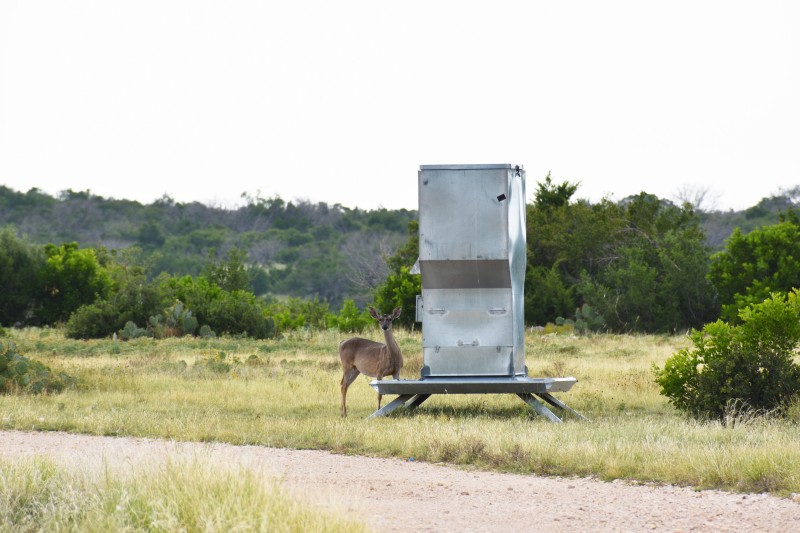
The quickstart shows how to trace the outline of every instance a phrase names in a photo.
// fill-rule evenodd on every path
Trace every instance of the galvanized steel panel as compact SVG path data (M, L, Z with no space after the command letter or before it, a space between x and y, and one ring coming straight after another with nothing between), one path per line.
M526 262L525 229L525 197L524 172L520 166L502 165L422 165L419 174L419 265L422 276L423 291L419 314L423 324L423 376L510 376L526 374L524 351L523 287Z
M475 347L484 346L492 347L513 345L512 301L510 289L483 289L479 290L465 289L432 289L425 291L423 310L423 331L422 342L424 347L448 346L452 347L469 346Z
M475 260L508 259L508 204L506 200L508 193L508 169L469 170L457 169L420 170L419 188L419 226L420 262L432 260Z
M466 345L454 347L431 347L423 348L423 359L427 363L423 365L422 376L455 377L484 376L511 376L515 375L513 352L512 346L479 346Z

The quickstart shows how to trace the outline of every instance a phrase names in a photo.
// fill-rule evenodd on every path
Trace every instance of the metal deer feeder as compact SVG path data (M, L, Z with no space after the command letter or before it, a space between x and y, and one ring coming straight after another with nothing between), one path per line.
M382 395L399 395L384 407L374 412L371 417L385 416L399 407L415 408L434 394L468 394L507 393L516 394L538 413L555 422L562 422L544 403L583 417L551 394L568 391L576 382L576 378L530 378L525 363L523 290L526 262L525 173L521 166L506 164L480 165L421 165L419 172L419 266L423 294L417 297L417 321L422 323L423 366L419 380L372 381L371 386Z

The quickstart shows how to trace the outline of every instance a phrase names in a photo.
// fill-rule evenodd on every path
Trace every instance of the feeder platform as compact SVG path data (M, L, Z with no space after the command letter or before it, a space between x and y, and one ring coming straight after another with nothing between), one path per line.
M552 378L532 378L524 376L513 377L441 377L416 380L374 380L369 384L381 395L398 395L398 397L380 409L371 414L369 418L386 416L401 406L410 409L416 408L434 394L495 394L504 393L515 394L528 404L536 413L554 422L563 421L536 397L540 398L549 405L571 413L581 419L586 420L586 418L556 398L551 393L569 391L577 381L575 377Z

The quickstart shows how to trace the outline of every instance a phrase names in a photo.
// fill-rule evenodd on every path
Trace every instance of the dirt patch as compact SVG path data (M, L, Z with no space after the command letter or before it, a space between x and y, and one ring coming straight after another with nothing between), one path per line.
M406 460L337 455L320 451L283 449L128 438L97 437L54 432L0 431L0 457L9 460L43 455L66 467L88 469L108 467L131 471L177 459L197 459L250 468L268 478L279 478L288 491L316 505L343 510L379 531L398 532L459 531L507 531L561 529L608 531L800 531L800 502L761 494L736 494L667 486L642 486L618 482L610 483L589 479L569 479L470 471Z

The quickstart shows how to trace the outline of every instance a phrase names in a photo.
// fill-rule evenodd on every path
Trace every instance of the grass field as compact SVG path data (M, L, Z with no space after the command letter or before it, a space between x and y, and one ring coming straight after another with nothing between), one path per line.
M341 419L339 383L341 375L336 346L345 336L335 332L298 332L277 340L219 339L142 339L130 342L66 340L58 330L32 329L11 332L22 354L77 377L79 387L54 396L0 396L0 429L57 430L103 435L131 435L191 441L214 441L284 447L325 449L341 453L399 457L515 472L660 482L730 490L784 494L800 492L800 422L797 408L788 420L742 419L737 424L701 423L681 417L659 394L650 369L690 342L685 337L605 335L576 337L530 334L527 339L527 362L531 376L574 376L580 381L560 398L590 419L589 423L567 418L564 424L553 424L539 417L514 395L434 396L412 414L399 411L384 419L364 420L376 408L376 393L361 376L348 392L348 419ZM418 333L395 333L405 356L404 379L418 378L421 362L421 341ZM379 339L377 330L364 334Z

